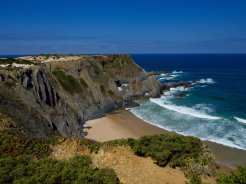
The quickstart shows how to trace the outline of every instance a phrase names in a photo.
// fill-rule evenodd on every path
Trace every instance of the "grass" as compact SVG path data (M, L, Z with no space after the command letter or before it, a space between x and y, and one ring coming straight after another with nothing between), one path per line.
M53 74L57 79L63 88L67 91L72 94L77 93L81 93L82 91L81 85L80 84L74 77L70 75L66 75L65 72L59 69L57 69L52 72Z

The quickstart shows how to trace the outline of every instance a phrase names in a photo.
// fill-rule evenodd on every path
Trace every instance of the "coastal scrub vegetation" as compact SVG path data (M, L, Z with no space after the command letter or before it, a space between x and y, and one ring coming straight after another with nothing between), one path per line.
M52 72L53 74L57 79L63 88L67 91L73 94L75 93L79 93L82 92L82 89L80 85L76 79L72 76L70 75L66 75L65 72L59 69L56 69ZM81 83L81 80L80 81Z
M180 166L184 166L186 162L186 159L191 158L198 159L199 155L202 151L202 142L198 139L194 137L187 136L187 137L184 136L164 134L160 136L156 135L157 136L145 136L139 139L134 147L134 150L136 154L142 156L147 157L149 156L153 158L159 166L164 166L168 165L172 167Z
M177 167L181 167L184 171L187 177L190 178L192 183L199 183L201 180L200 176L205 175L213 175L212 170L213 160L209 153L205 155L206 151L200 139L194 137L188 136L184 136L173 134L161 134L163 135L145 136L137 140L132 138L126 139L115 140L102 143L97 142L84 139L80 141L81 145L85 146L89 148L91 152L97 153L101 147L108 147L129 146L133 150L136 155L143 157L151 157L155 162L158 166L162 167L169 166L174 168ZM203 169L210 165L208 170Z
M40 139L34 139L36 138L31 139L25 138L21 136L9 134L1 134L0 137L0 155L1 157L5 155L7 155L15 157L28 155L30 157L37 159L43 158L49 156L51 152L49 145L51 142L51 141Z
M58 137L53 137L46 139L28 138L18 135L4 133L0 133L0 183L8 184L9 183L46 183L50 184L61 183L68 183L115 184L120 183L118 178L114 170L109 168L98 168L93 165L92 158L88 155L82 155L73 157L67 160L56 160L51 157L52 150L50 145L58 145L62 140ZM122 146L130 147L136 155L144 157L150 157L161 167L168 165L172 167L179 167L186 169L191 158L197 163L206 164L200 161L201 156L204 152L202 142L196 138L188 136L182 136L174 134L162 134L164 135L145 136L137 140L131 138L116 140L100 143L86 139L81 139L80 145L89 148L91 152L98 153L100 148L110 148ZM246 168L240 167L229 175L220 175L217 180L217 183L222 184L227 184L246 183ZM202 183L200 175L193 170L193 174L186 177L190 178L190 183L195 184Z
M133 139L128 139L116 140L103 143L99 143L83 139L80 144L86 146L93 152L97 153L101 146L130 146L134 151L136 155L144 157L150 157L155 160L157 165L162 166L162 167L168 165L174 167L185 166L187 159L192 159L198 160L203 150L202 146L202 142L197 138L188 136L184 136L167 134L161 134L163 135L145 136L137 140Z
M231 173L231 174L227 176L228 175L223 174L218 178L217 183L220 184L245 184L246 182L246 167L240 167L235 171Z
M5 58L7 59L0 59L0 64L11 64L16 63L21 64L25 64L29 65L34 64L32 62L27 60L21 59L9 58Z
M0 133L0 184L17 183L45 183L49 184L64 183L76 183L99 184L118 184L119 180L114 170L107 168L99 169L92 166L92 160L90 156L83 155L77 156L65 161L56 160L51 158L51 151L50 144L57 144L57 140L55 138L45 139L33 139L25 138L20 136Z
M49 158L45 158L38 160L31 160L27 157L10 157L0 158L0 172L1 176L0 178L0 182L5 184L10 183L44 183L48 184L65 183L74 183L101 184L105 183L112 184L118 184L119 181L114 170L107 168L102 169L92 168L92 159L88 156L83 155L81 156L74 157L66 161L61 161Z

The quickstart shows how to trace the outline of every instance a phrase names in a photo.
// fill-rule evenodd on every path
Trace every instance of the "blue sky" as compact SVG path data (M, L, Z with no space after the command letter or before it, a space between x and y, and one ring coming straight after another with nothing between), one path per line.
M246 53L246 0L153 0L149 1L139 0L36 0L1 0L0 5L1 9L0 14L0 54L29 54L52 53Z

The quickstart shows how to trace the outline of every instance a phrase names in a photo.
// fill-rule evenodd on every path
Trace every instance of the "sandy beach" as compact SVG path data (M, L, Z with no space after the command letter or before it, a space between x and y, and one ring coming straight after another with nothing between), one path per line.
M125 110L121 110L123 111L119 111L109 114L104 117L86 122L84 130L89 134L86 137L86 138L101 142L117 139L126 138L138 138L145 135L152 135L166 133L173 133L168 131L152 125L147 123L140 119L130 112ZM233 148L229 147L219 144L208 141L203 142L211 149L215 156L218 163L229 167L234 168L239 165L246 165L246 151Z

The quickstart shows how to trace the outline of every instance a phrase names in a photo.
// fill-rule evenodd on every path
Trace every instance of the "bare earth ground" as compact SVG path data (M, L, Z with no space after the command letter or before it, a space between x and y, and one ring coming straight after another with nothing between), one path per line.
M53 158L63 160L68 159L77 155L85 154L91 156L95 167L103 168L108 167L114 169L121 182L125 184L162 184L166 183L175 184L183 184L189 181L188 180L183 173L179 168L174 169L169 167L162 168L156 165L151 158L146 158L140 157L135 155L131 149L127 147L118 147L114 148L104 147L99 150L98 154L90 153L88 149L83 147L78 144L78 140L73 140L65 140L60 144L53 147Z

